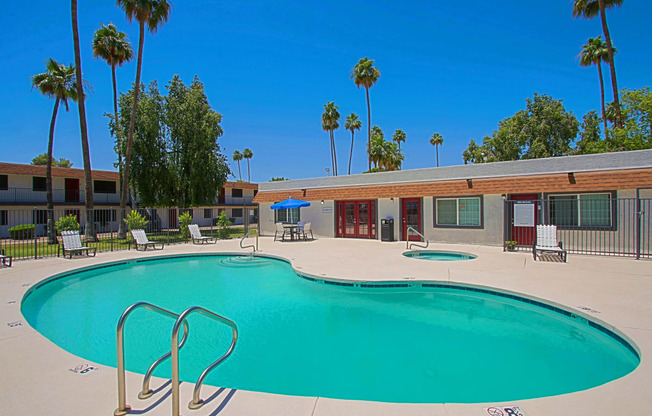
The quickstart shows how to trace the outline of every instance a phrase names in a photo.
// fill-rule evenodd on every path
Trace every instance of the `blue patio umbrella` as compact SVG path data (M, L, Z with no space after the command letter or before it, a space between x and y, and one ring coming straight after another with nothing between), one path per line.
M287 210L297 208L311 206L310 202L289 198L285 200L271 205L271 209L285 209Z

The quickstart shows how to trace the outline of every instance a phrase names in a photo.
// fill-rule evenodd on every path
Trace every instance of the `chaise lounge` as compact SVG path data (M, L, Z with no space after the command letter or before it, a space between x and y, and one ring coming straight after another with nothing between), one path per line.
M543 253L550 253L559 255L564 262L567 262L567 251L563 249L562 243L557 241L557 237L556 233L557 229L555 225L537 225L536 231L537 237L536 241L533 245L533 256L535 261L537 260L537 256Z
M147 248L151 246L155 250L157 250L156 246L158 243L161 247L157 249L161 251L164 247L164 243L153 242L148 239L143 229L135 229L130 231L134 239L134 243L137 251L139 247L143 247L143 251L147 251Z
M79 231L61 231L62 241L62 245L58 247L58 251L57 256L59 256L61 251L63 251L63 255L65 259L66 253L69 253L69 258L72 259L73 254L82 254L84 251L87 256L89 256L91 251L95 257L97 248L95 247L88 247L82 246L81 239Z
M189 224L188 227L189 232L190 232L193 244L200 242L200 244L207 243L214 244L218 241L212 237L202 236L199 228L197 224Z
M10 267L12 266L12 256L5 255L5 251L4 249L0 249L0 259L3 265ZM8 265L7 263L8 260Z

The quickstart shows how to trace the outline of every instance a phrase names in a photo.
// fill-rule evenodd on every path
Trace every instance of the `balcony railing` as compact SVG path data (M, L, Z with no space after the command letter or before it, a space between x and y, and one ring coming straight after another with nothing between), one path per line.
M0 203L17 203L46 204L46 191L35 191L30 188L9 188L6 190L0 190ZM72 204L83 203L85 199L85 191L79 190L53 189L53 203L58 204L63 204L68 203ZM119 204L120 200L119 194L94 193L93 196L94 203L104 204L106 203L115 204Z

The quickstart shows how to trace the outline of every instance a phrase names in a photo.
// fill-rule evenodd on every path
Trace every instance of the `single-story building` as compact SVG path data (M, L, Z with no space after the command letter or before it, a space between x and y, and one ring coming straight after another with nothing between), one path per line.
M310 221L314 234L324 237L394 240L420 239L419 234L434 242L492 245L503 245L506 239L515 240L522 246L532 245L535 224L555 224L559 230L573 231L565 236L567 244L576 245L583 239L597 239L594 251L617 252L630 250L625 245L642 243L649 254L650 224L650 210L643 214L652 197L652 150L633 151L465 165L261 183L254 201L259 204L261 234L274 235L276 222ZM271 205L289 197L310 201L312 206L291 211L270 209ZM588 252L577 245L575 252ZM582 247L586 248L589 244L583 240ZM619 241L606 242L611 238Z

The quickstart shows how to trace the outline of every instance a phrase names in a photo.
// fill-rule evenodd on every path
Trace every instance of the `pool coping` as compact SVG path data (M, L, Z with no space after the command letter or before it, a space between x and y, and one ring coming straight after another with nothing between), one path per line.
M332 268L327 275L314 272L323 270L313 259L314 249L327 258L332 251L332 262L348 251L352 242L335 239L320 239L310 247L273 242L262 237L264 255L289 262L298 274L320 280L376 285L434 282L444 285L454 284L481 290L490 287L492 292L502 292L550 304L605 326L632 343L641 358L640 366L627 376L589 390L557 396L504 403L520 405L527 415L548 414L610 414L628 409L635 413L647 404L647 396L634 394L652 381L652 371L645 359L652 350L652 327L646 319L621 325L606 311L599 317L570 305L582 304L580 300L570 303L555 296L541 296L539 289L533 291L511 290L500 279L504 271L493 273L482 268L491 264L493 256L500 257L500 262L512 262L515 270L520 262L534 274L569 274L568 280L580 272L573 266L528 261L525 255L501 254L496 247L464 246L467 252L482 252L474 262L477 266L450 269L452 262L436 266L433 270L448 270L447 279L426 280L414 270L415 280L389 280L378 278L367 280L352 279ZM37 408L47 409L49 414L57 414L57 407L53 408L46 398L31 397L22 404L16 386L28 386L33 377L21 375L21 367L30 367L24 361L30 358L24 354L30 344L37 346L40 367L53 375L42 382L48 383L48 388L65 392L67 399L59 410L81 409L81 414L107 414L115 409L115 368L105 367L85 378L103 379L97 383L82 383L80 394L69 390L80 381L71 379L74 373L68 370L63 375L54 357L72 362L84 361L53 345L25 323L20 329L2 327L0 331L1 360L10 377L0 382L0 402L4 402L18 414L36 413ZM403 414L481 415L488 406L502 403L472 404L400 404L289 396L240 391L230 395L206 386L204 395L216 396L213 402L222 399L220 414L241 414L245 411L261 414L316 415L345 414L388 414L399 411ZM46 278L68 270L97 264L99 260L76 258L71 260L49 259L16 262L13 269L2 268L3 299L23 297ZM99 253L98 258L106 257L102 263L133 261L174 253L185 254L243 254L234 242L222 242L211 248L186 245L174 246L161 252L135 253L131 252ZM639 262L627 259L590 258L586 256L572 256L570 263L618 263L611 269L633 269L633 279L650 277L649 261ZM358 246L371 251L363 255L383 257L383 250L390 246L395 254L401 246L377 242L358 242ZM497 284L488 286L466 279L467 268L486 276L493 276ZM161 397L160 404L143 412L148 415L169 414L168 398ZM4 320L16 319L16 305L4 301L5 307L0 310ZM182 410L185 415L201 415L216 411L207 407L197 411ZM139 375L128 373L128 389L139 384ZM101 393L102 400L79 400L90 392ZM652 282L641 281L644 293L652 291ZM186 382L182 387L183 406L189 387ZM620 398L612 403L604 400L605 395ZM647 313L646 305L642 304L635 308ZM609 289L607 282L595 281L596 285L605 285ZM93 384L102 384L105 388L98 389ZM37 279L37 283L29 284L29 279ZM138 400L129 398L137 405L142 405ZM138 392L128 392L128 397Z

